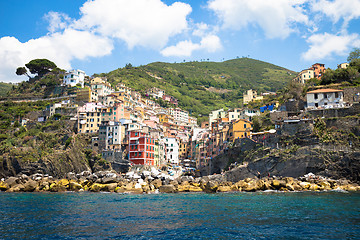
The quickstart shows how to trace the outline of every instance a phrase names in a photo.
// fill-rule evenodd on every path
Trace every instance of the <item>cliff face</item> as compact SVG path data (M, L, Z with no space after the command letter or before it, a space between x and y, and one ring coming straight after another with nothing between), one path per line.
M23 156L7 154L0 160L0 177L10 176L14 176L20 173L23 174L29 175L37 173L48 174L57 178L65 177L68 172L72 172L79 173L83 171L96 171L111 168L105 162L101 161L98 155L87 148L88 146L88 139L84 136L79 136L71 142L67 148L63 150L55 150L53 153L45 154L35 161L26 161Z
M79 173L83 171L96 171L109 169L112 167L104 161L97 153L91 150L91 135L73 134L73 122L64 120L58 121L49 121L46 125L34 124L29 124L25 127L19 127L7 133L12 137L6 139L1 142L0 169L0 177L13 176L20 174L30 175L36 173L48 174L54 177L60 178L65 176L68 172Z
M238 181L244 178L258 176L258 171L261 175L261 177L268 176L276 176L299 177L311 172L315 174L336 179L345 178L355 182L360 182L360 151L349 151L338 149L331 150L331 147L319 146L306 146L292 151L285 151L281 150L277 151L271 151L269 154L269 149L260 149L256 152L256 156L250 162L246 162L239 166L233 168L225 174L229 181ZM226 161L226 156L223 156L223 160Z
M218 173L225 170L225 175L229 181L238 181L244 178L258 176L258 172L262 176L273 176L300 177L310 172L335 179L345 178L355 182L360 182L360 154L359 141L360 137L359 124L359 120L356 116L355 118L334 118L316 121L300 126L285 126L279 131L277 135L267 138L266 142L257 143L248 139L243 140L225 153L214 158L206 168L202 169L202 175Z

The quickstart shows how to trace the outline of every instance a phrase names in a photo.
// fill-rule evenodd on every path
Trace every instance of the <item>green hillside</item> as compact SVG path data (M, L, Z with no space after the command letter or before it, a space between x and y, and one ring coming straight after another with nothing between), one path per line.
M222 62L199 62L169 63L157 62L149 64L145 66L135 67L128 66L124 68L120 68L111 72L100 74L100 76L106 76L109 82L114 86L121 82L130 87L140 92L144 93L146 89L153 87L158 87L165 90L167 94L171 95L179 100L179 106L187 110L192 111L194 116L198 117L208 115L211 110L222 108L227 108L240 107L242 104L242 98L244 91L252 88L260 92L271 91L275 91L283 87L293 78L296 73L281 67L261 61L248 58L241 58Z
M6 96L10 89L11 89L13 85L9 83L6 83L0 82L0 97L2 97Z

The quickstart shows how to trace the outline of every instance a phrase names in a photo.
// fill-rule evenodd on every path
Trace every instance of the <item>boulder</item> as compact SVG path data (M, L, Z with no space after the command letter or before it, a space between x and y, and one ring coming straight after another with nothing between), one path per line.
M163 193L175 193L176 191L176 190L175 186L171 185L162 185L161 187L160 185L159 191Z
M232 190L231 187L232 186L219 186L217 189L218 192L230 192Z
M315 191L319 190L319 186L316 184L310 184L309 189L311 191Z
M156 179L151 182L151 183L155 188L159 189L160 187L161 185L162 187L162 181L160 179Z
M19 182L20 184L20 182L19 178L15 177L9 177L9 178L5 180L5 184L10 188L18 184Z
M286 188L286 181L284 180L280 180L274 179L271 184L273 188L277 189L275 190L280 190L280 188Z
M188 192L190 188L190 184L184 184L184 181L180 186L179 184L177 188L178 192Z
M50 184L49 189L52 192L61 192L66 191L66 187L60 183L60 185L58 182L54 182Z
M295 189L293 185L289 183L288 184L287 182L286 187L289 191L295 191Z
M67 190L69 187L69 180L67 179L62 179L58 181L58 185L64 186Z
M70 181L69 184L69 190L72 191L78 191L84 187L79 183L74 181Z
M8 186L5 182L1 181L0 181L0 191L5 191L10 188Z
M331 190L331 184L329 182L325 181L320 181L320 183L319 184L323 191L324 190Z
M20 192L24 191L24 186L21 184L17 184L13 186L6 191L7 192Z
M66 178L70 180L77 180L77 177L75 173L71 172L70 172L66 174Z
M218 182L211 180L207 182L205 186L205 190L209 192L216 192L219 185Z
M27 192L33 192L38 186L38 182L35 181L31 179L29 179L24 185L24 191Z
M249 192L253 192L259 189L257 189L257 184L255 180L250 180L252 181L246 182L246 185L241 189L244 191Z
M109 183L107 184L103 184L105 185L104 190L104 191L113 192L114 192L117 187L117 183Z
M106 185L104 184L94 183L92 186L91 184L90 191L95 192L105 191Z
M299 184L303 190L309 189L311 184L312 183L306 182L300 182Z
M105 176L105 177L101 179L101 183L105 184L116 183L118 180L116 175L114 176L108 176L110 177Z
M199 186L190 185L188 191L191 192L201 192L204 190Z

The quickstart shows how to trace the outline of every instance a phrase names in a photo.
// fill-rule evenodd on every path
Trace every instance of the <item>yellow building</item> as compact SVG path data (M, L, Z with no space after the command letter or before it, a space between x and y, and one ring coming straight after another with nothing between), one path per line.
M167 114L162 112L163 113L158 113L157 116L159 118L159 122L162 123L168 123L170 118L168 114L167 116Z
M250 133L252 129L252 122L248 121L244 119L240 119L230 124L228 132L229 141L232 142L239 138L245 138L250 137Z
M97 133L99 129L99 127L101 123L101 115L100 117L101 112L100 111L96 111L94 112L79 112L78 115L78 132L81 133Z

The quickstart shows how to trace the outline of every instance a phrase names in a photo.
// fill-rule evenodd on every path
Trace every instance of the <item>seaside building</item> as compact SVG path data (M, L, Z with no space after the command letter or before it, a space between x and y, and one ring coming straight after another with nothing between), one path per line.
M167 162L171 163L172 164L179 164L179 145L175 137L167 137L165 138L164 138L166 158Z
M150 137L146 134L140 131L136 130L134 131L130 131L128 134L128 140L129 143L128 148L128 156L130 161L135 164L146 165L150 165L154 166L155 164L155 139L154 139Z
M123 142L125 135L125 127L120 124L119 122L109 121L105 121L100 124L99 129L99 135L98 142L100 151L101 150L121 150L121 146Z
M243 119L239 119L231 124L229 126L228 134L229 142L233 142L236 140L234 139L250 137L250 133L252 129L252 123L249 121Z
M99 129L99 127L101 123L101 113L103 108L105 108L106 107L99 103L88 103L83 106L78 108L78 114L77 112L78 119L78 123L77 128L79 133L97 133Z

